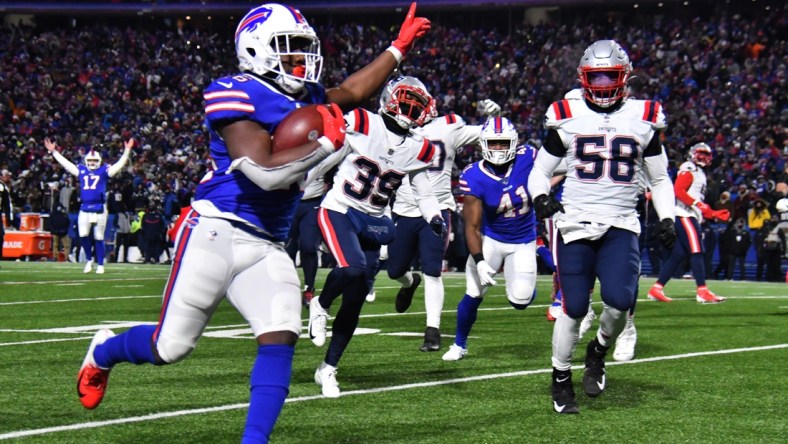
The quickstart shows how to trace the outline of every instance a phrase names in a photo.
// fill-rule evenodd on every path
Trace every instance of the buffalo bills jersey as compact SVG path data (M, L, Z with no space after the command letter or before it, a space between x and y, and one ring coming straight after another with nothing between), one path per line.
M271 83L249 74L241 74L221 78L213 82L204 92L206 122L210 135L210 152L213 169L198 186L193 207L201 214L244 222L253 226L275 241L286 241L294 213L301 196L300 183L294 183L287 189L263 190L238 170L226 173L232 161L225 144L218 131L222 126L237 120L250 120L260 124L269 134L274 134L278 125L286 115L295 109L308 104L326 103L326 93L321 85L308 83L302 96L298 100L288 96Z
M483 208L482 221L482 235L506 243L529 243L536 239L536 221L527 187L528 177L533 166L536 150L532 147L527 145L518 148L515 158L504 177L498 176L484 160L469 165L463 172L460 179L460 187L464 194L473 196L482 201Z
M561 199L566 213L556 213L555 218L560 228L562 219L572 223L591 222L607 224L639 233L640 226L635 209L638 195L641 187L638 178L643 165L644 151L656 133L666 127L665 117L658 101L626 99L620 107L611 113L602 113L591 110L578 94L567 94L569 98L555 102L549 107L545 115L545 128L557 131L565 150L565 159L568 170Z
M428 175L432 189L440 204L440 210L447 209L454 210L456 206L455 199L451 191L451 176L456 153L467 145L478 143L481 130L481 125L467 125L462 118L452 113L435 119L423 127L414 129L413 132L428 140L433 144L435 151L432 164L428 170ZM392 211L400 216L415 217L421 216L417 202L410 186L403 186L398 189Z
M85 212L104 213L104 206L106 198L106 190L109 177L109 173L110 165L104 163L94 170L90 170L83 164L76 165L78 172L78 178L80 189L80 195L81 203L80 210Z
M433 146L429 141L411 133L406 136L398 135L388 130L381 116L362 109L355 109L345 115L347 133L345 145L342 149L346 153L334 178L334 183L322 202L322 207L346 214L348 208L353 208L374 217L382 217L392 195L400 186L409 174L423 171L431 166L435 151Z

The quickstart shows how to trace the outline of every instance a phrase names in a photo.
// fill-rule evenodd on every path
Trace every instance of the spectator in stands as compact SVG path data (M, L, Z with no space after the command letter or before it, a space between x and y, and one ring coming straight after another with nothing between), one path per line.
M730 224L724 235L728 248L726 249L728 254L727 257L728 264L726 272L726 279L729 280L733 279L733 274L737 261L738 263L740 280L746 280L746 276L745 267L746 257L751 245L751 239L749 231L746 229L744 219L739 218L734 223Z
M735 207L731 199L731 194L727 191L723 191L720 195L719 199L713 204L713 209L718 211L723 209L728 210L731 215L735 215Z
M130 213L126 211L119 211L117 214L117 229L115 235L115 250L113 260L116 264L120 260L121 250L123 250L123 263L129 263L129 248L132 242L131 226L130 217Z
M785 234L778 225L779 220L776 214L769 220L764 223L759 233L762 239L762 254L766 269L765 280L772 282L778 282L782 280L781 263L785 250L785 243L786 241ZM760 267L758 273L760 281Z

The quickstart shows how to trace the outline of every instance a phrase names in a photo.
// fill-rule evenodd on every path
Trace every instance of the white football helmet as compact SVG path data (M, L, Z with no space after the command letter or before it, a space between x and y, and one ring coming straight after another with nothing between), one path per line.
M380 98L379 114L386 114L393 118L400 127L405 129L423 126L427 121L437 113L433 99L422 82L417 78L410 76L400 76L388 82L384 88Z
M586 49L581 59L577 70L578 76L585 98L592 103L600 107L605 108L612 106L626 95L628 82L632 72L632 66L628 55L620 45L613 40L600 40L595 42Z
M238 26L235 35L235 44L240 69L260 75L268 74L274 77L277 83L287 92L294 93L303 89L305 82L315 83L319 80L322 68L322 59L319 39L300 11L292 7L271 3L254 8L243 17ZM296 66L288 73L282 63L282 56L292 56L298 59L303 57L305 64Z
M515 158L519 137L517 130L510 120L503 117L497 116L488 118L482 127L480 138L480 143L484 160L495 165L502 165L507 163Z
M92 149L84 156L84 162L86 166L90 170L94 170L98 168L101 164L101 155L96 151Z
M783 198L779 200L778 200L775 207L776 207L777 212L780 213L788 212L788 198Z
M710 164L712 159L712 151L710 147L705 143L701 142L696 144L691 147L689 152L690 160L694 163L702 167L704 167Z

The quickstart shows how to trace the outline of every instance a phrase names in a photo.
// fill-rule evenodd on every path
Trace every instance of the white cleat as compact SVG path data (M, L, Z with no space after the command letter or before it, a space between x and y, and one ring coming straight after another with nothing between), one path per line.
M89 261L87 261L83 270L83 273L90 273L92 269L93 261L91 260Z
M366 297L366 302L370 302L371 303L375 301L376 299L376 294L374 290L373 289Z
M321 386L323 396L329 398L338 398L340 395L340 391L338 383L336 379L337 368L322 362L315 372L314 379L317 384Z
M461 347L455 344L452 344L447 352L443 355L442 360L447 361L457 361L463 359L467 353L467 349Z
M96 274L104 274L105 270L103 265L98 265L96 269Z
M589 309L586 315L581 322L579 329L578 335L578 339L581 339L591 328L596 317L595 313L589 304Z
M632 318L628 319L628 320L625 328L617 339L613 355L614 361L629 361L633 359L635 354L635 348L637 340L637 332L634 324Z
M326 332L328 317L328 313L319 303L319 297L313 297L309 305L309 316L308 330L309 336L314 345L321 347L325 344L326 338Z

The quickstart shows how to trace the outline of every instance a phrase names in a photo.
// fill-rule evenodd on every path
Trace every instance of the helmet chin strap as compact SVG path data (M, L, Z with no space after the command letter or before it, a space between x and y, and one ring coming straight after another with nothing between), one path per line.
M304 89L304 82L292 78L292 77L281 74L278 74L275 80L278 85L283 88L286 92L291 93L297 93Z

